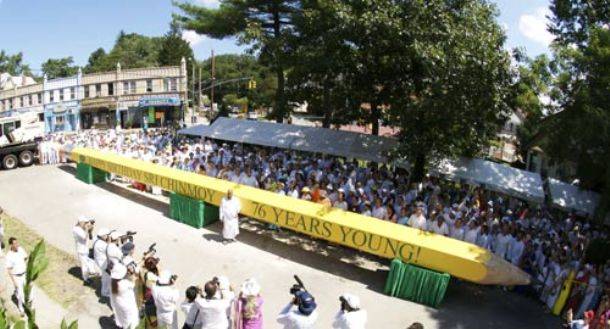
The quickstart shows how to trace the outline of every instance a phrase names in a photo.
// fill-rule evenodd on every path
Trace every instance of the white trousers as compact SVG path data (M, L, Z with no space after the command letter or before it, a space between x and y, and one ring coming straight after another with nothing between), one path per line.
M101 296L109 298L111 294L111 279L110 277L105 270L101 270Z
M98 273L97 268L97 266L93 260L88 257L88 254L81 254L80 252L77 256L79 260L81 269L82 277L83 280L87 280L91 277L94 276Z
M17 306L20 312L24 314L24 306L25 300L24 289L26 277L26 275L24 274L20 276L13 276L14 280L15 295L17 300Z

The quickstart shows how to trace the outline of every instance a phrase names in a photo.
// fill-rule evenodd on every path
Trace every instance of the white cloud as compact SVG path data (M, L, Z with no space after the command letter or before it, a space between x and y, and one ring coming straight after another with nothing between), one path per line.
M200 43L205 40L205 36L198 34L194 31L188 30L186 30L182 32L182 39L188 42L191 46L192 47Z
M219 6L220 2L219 0L197 0L198 3L205 7L212 8L216 8Z
M550 15L550 10L546 7L539 7L532 13L520 15L518 29L527 38L544 46L548 46L553 41L554 37L551 33L547 31L547 26L548 20L545 16Z

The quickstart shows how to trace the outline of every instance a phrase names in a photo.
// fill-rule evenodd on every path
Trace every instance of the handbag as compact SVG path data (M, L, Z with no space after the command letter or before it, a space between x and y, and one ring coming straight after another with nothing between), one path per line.
M193 329L195 324L197 321L198 316L199 312L199 308L196 313L195 318L192 324L190 324L190 325L185 322L182 328L183 329Z

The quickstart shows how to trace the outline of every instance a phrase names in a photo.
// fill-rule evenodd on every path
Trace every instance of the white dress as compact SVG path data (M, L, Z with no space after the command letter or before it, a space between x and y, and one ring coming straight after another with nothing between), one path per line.
M224 239L234 239L239 233L238 216L241 209L241 206L239 201L236 197L232 197L229 201L226 197L222 199L220 206L220 219L223 223L222 235Z
M135 296L135 283L127 279L123 279L118 282L118 290L117 294L111 294L111 297L116 324L124 329L135 329L139 323L139 313Z

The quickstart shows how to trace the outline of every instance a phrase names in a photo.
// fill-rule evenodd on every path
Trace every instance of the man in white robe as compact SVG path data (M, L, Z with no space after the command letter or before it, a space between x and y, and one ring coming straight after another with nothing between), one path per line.
M239 234L239 224L238 226L239 213L241 210L241 204L237 198L233 197L233 193L232 189L229 189L225 198L222 199L219 210L220 214L220 220L223 224L222 234L224 241L235 241L236 236Z
M80 263L82 279L86 284L90 284L90 279L98 274L96 264L89 256L89 247L88 249L89 233L92 228L92 220L86 216L80 216L77 223L72 230L75 242L76 252L77 257Z

